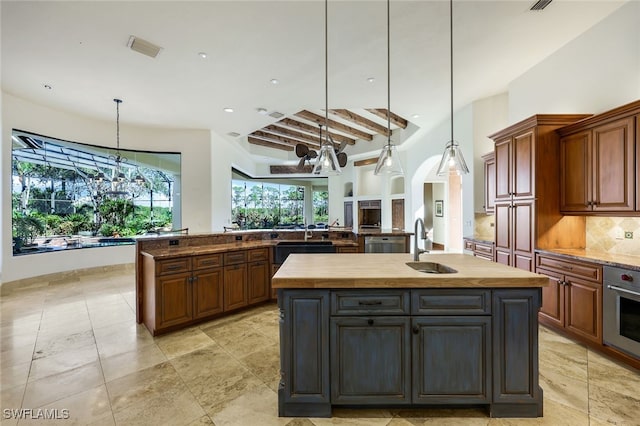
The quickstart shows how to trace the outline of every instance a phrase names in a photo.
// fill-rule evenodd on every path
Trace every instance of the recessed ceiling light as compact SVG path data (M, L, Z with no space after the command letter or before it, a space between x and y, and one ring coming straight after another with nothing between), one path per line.
M368 79L367 77L367 82L370 83L371 83L375 82L375 78L373 77L369 77Z
M415 119L415 118L419 118L421 116L418 114L413 114L411 117Z
M44 84L43 87L48 90L52 90L52 86L48 84Z
M257 108L257 112L262 115L266 115L267 113L267 109L265 108Z
M207 53L205 52L199 52L198 55L200 58L205 59L208 57Z
M274 78L270 80L271 83L275 85L279 84L279 80Z
M222 110L229 113L235 112L234 111L234 109L230 107L227 107Z

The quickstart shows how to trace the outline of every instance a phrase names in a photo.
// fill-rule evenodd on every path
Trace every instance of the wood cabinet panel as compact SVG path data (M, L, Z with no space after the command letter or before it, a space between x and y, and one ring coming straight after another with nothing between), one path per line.
M535 154L535 145L534 130L530 129L516 135L512 138L513 149L512 147L513 156L512 165L513 163L512 178L513 182L511 186L512 194L513 198L529 198L534 196L535 192L535 178L534 174Z
M181 258L172 259L157 261L155 264L156 267L155 270L156 275L172 274L182 272L188 272L191 268L191 259L188 257Z
M162 276L157 279L157 290L158 296L157 314L156 318L158 323L157 328L164 328L179 324L192 319L193 305L191 278L191 272L185 272Z
M542 288L542 303L539 315L544 316L551 322L560 327L564 327L565 302L564 279L563 275L553 271L544 269L537 269L537 273L545 275L550 278L548 286Z
M353 225L353 202L351 201L345 201L344 204L344 226L349 228L354 226Z
M400 230L404 230L405 225L404 216L405 212L404 205L404 199L392 199L391 202L392 224L392 229Z
M596 343L602 344L602 285L577 278L568 278L567 280L565 328L572 332Z
M270 297L270 288L269 265L267 261L248 263L248 276L247 280L248 296L247 294L248 304L253 304L268 300Z
M192 266L194 270L205 269L216 267L221 267L223 264L223 257L221 253L217 254L193 256L192 261Z
M493 214L496 196L496 167L495 154L492 152L482 157L484 161L484 209L486 214Z
M512 191L511 186L512 182L511 173L511 137L495 141L495 165L496 187L495 198L498 200L510 199Z
M222 267L199 271L193 278L193 297L194 309L193 318L202 318L223 312L223 289L224 283Z
M248 302L247 285L247 264L236 264L238 265L226 266L224 268L224 310L227 311L247 306Z
M560 209L567 212L574 211L586 211L590 210L590 205L591 183L589 170L591 166L590 160L591 156L591 131L585 131L561 139L560 144L560 178L561 192Z

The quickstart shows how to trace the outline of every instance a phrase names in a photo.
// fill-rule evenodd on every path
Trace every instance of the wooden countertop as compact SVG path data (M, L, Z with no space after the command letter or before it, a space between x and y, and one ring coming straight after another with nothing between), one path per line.
M548 285L548 277L536 274L463 254L421 254L420 262L436 262L455 269L458 273L440 274L430 274L417 271L404 264L413 261L413 255L405 253L401 254L358 253L354 254L291 254L272 278L272 288L447 288L456 287L479 288L497 287L502 288L535 287L543 287Z
M236 243L231 243L191 246L181 246L141 251L142 255L151 257L157 260L198 255L212 254L237 250L243 250L266 247L272 247L276 245L280 242L287 242L291 241L304 242L299 240L255 240L251 241L240 241ZM358 243L351 240L330 240L335 247L357 247ZM312 239L307 242L312 243L323 240L317 239Z

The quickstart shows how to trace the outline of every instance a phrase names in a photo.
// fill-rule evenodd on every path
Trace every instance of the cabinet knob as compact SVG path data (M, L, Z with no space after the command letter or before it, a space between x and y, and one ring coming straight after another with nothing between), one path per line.
M370 326L374 324L374 320L372 319L368 319L367 322L368 326L369 324Z
M413 333L415 334L419 334L420 330L419 326L418 325L414 325L412 329Z

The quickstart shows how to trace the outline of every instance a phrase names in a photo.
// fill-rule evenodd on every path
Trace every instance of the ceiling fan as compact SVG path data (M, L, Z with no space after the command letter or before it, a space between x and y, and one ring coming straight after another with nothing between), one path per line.
M307 145L303 144L297 144L295 147L295 151L296 155L300 160L297 166L298 169L302 170L306 162L310 163L312 159L316 158L318 155L317 151L310 149ZM347 142L342 142L338 148L334 149L340 167L345 167L347 163L347 154L343 152L343 151L347 145ZM332 138L329 136L332 142L333 142Z

